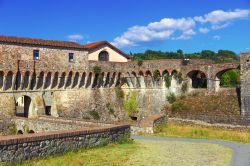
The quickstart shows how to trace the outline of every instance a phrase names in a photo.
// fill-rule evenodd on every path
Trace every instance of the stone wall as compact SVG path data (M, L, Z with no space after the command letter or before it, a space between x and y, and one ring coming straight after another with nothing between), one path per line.
M250 52L246 53L241 53L240 61L241 63L241 111L243 115L249 116L250 114Z
M46 133L12 136L5 136L0 138L0 161L5 162L31 159L39 157L49 156L54 154L63 153L70 150L76 150L82 148L87 148L94 147L100 145L117 142L118 141L129 139L130 135L130 126L126 125L121 126L105 127L100 128L84 129L79 129L75 130L58 132Z

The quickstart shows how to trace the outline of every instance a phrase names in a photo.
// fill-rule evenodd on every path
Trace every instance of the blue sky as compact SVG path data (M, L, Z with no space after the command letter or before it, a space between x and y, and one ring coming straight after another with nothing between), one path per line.
M119 48L126 52L141 52L148 49L167 51L175 51L180 48L186 52L195 52L207 49L216 51L219 49L229 49L238 53L243 52L250 51L250 0L165 0L105 0L107 1L95 0L88 1L72 0L68 1L64 0L0 0L0 35L17 36L59 40L69 40L76 41L82 44L102 40L106 40L113 43Z

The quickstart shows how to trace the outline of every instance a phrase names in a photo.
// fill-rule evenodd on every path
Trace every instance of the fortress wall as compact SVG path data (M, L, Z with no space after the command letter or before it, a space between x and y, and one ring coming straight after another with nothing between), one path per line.
M241 53L240 61L241 65L241 111L243 115L245 115L249 116L250 114L250 52L246 53Z

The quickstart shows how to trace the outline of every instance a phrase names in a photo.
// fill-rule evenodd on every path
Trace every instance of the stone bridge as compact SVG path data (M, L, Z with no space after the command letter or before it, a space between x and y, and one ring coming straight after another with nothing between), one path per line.
M63 68L59 68L54 66L48 66L42 63L40 64L35 61L19 61L15 63L10 68L0 69L0 92L8 93L14 91L18 92L27 91L45 91L70 90L88 88L111 88L122 84L127 83L128 88L164 88L164 76L166 75L173 76L175 73L182 77L182 79L188 81L190 88L196 88L192 83L196 77L201 77L207 81L207 89L210 91L217 91L219 88L219 81L222 74L227 71L233 69L239 69L239 62L227 63L213 63L207 60L192 60L185 62L182 60L174 60L159 60L143 61L142 65L139 65L137 61L133 61L126 63L104 62L98 62L90 61L86 67L76 69L69 66ZM95 69L98 65L100 71L96 72Z

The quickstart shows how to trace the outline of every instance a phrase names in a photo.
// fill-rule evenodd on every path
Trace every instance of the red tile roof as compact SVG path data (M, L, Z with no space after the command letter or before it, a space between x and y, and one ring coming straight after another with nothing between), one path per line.
M50 46L57 47L72 48L76 48L83 49L83 46L75 42L64 41L48 40L41 39L27 38L20 37L4 36L0 36L0 42L14 43L19 44L37 45L42 46Z

